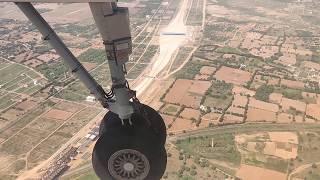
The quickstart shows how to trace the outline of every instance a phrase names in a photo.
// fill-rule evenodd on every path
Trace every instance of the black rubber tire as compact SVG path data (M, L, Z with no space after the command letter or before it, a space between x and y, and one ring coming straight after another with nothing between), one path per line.
M139 107L135 106L137 107L135 112L132 116L132 122L134 123L138 121L141 122L145 123L148 127L149 128L153 129L154 133L159 137L159 141L160 141L162 145L165 145L167 133L166 130L166 126L163 119L158 112L149 106L143 104L139 104ZM113 127L121 125L121 121L118 115L110 111L109 111L104 117L100 124L99 133L100 136L104 133L110 129L114 128ZM142 115L143 113L146 117L145 119Z
M163 175L166 168L167 160L167 156L166 151L163 145L158 141L158 137L148 128L146 128L144 124L137 123L132 126L116 126L107 130L99 139L96 144L92 156L92 163L95 171L99 178L103 180L118 180L113 177L108 170L108 161L111 156L116 152L125 149L131 149L137 151L141 153L148 159L150 166L150 170L145 180L159 180Z

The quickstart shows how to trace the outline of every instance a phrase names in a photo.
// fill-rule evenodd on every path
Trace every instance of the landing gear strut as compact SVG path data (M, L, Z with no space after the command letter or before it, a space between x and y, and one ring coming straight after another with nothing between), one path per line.
M167 161L166 151L164 147L166 139L166 128L163 120L159 114L149 106L141 104L137 99L134 92L128 87L130 86L125 78L126 72L125 63L129 61L129 56L132 51L132 44L128 11L128 8L117 7L117 0L103 0L107 2L99 0L92 0L88 1L93 17L101 35L106 52L112 81L112 89L107 93L86 70L53 30L37 11L30 2L25 2L21 0L17 0L16 4L21 10L36 27L62 58L74 74L78 77L101 104L105 108L109 109L100 126L100 137L94 148L92 158L93 167L96 173L101 179L112 180L159 180L162 176L165 170Z
M89 3L94 18L104 43L108 59L112 81L113 90L115 97L115 103L109 103L109 111L104 118L100 126L100 137L94 148L92 159L93 166L96 173L101 179L128 180L159 180L162 176L165 170L167 161L166 151L164 147L166 139L166 127L162 118L155 110L148 106L140 103L136 98L125 78L126 71L125 64L129 59L129 55L132 51L132 44L129 25L128 12L126 8L117 7L116 3L103 4L95 3Z

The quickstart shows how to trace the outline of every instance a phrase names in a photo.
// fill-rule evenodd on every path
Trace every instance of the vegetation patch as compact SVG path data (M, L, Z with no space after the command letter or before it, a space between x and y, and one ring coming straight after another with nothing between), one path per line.
M198 156L209 159L215 159L221 161L225 161L231 163L235 165L239 165L240 164L241 156L236 147L234 140L234 136L233 134L225 133L227 134L222 134L211 136L190 137L186 139L177 141L176 144L179 149L182 149L190 154Z
M96 63L100 64L106 61L107 61L106 53L104 49L96 49L90 48L79 56L78 59L82 62Z
M289 163L285 160L279 158L271 157L258 156L258 154L254 154L256 155L247 156L244 160L244 162L245 164L255 166L269 169L281 172L287 172L288 164Z
M283 94L284 97L291 99L298 100L302 100L303 98L302 94L302 90L287 88L277 88L276 90L275 88L275 92L277 92Z
M212 107L223 110L224 109L225 109L229 106L232 101L232 89L233 85L231 84L226 83L223 81L214 81L212 85L208 91L207 91L205 99L203 104L206 106L211 107Z
M194 60L190 61L179 71L175 74L175 77L178 79L194 79L195 76L199 73L201 68L205 65L208 65L208 63L204 63L199 61L192 61Z
M49 80L54 82L58 82L64 77L66 72L68 72L68 66L64 64L61 58L59 58L56 62L48 64L43 64L37 67L36 69L41 73Z
M265 85L265 84L261 86L257 89L255 96L256 99L267 102L269 98L270 94L274 92L274 87L270 85Z

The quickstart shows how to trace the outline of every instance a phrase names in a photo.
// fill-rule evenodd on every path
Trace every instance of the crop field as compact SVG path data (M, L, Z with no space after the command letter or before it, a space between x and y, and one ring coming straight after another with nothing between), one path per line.
M265 179L282 180L286 180L286 174L271 170L269 170L253 166L246 165L242 165L240 169L237 173L237 177L248 180L254 180L262 178Z
M183 79L178 79L173 86L169 91L164 98L164 101L167 102L180 105L183 105L187 107L198 108L200 105L202 98L202 97L210 87L210 82L206 81L198 81Z
M148 65L149 64L136 64L135 66L130 69L130 71L127 76L128 79L136 79L140 74Z
M231 92L232 86L233 88L232 84L224 83L226 82L214 81L212 85L208 91L208 92L205 97L204 104L206 106L222 110L226 109L231 103L233 99L233 97Z
M188 15L186 24L189 25L198 26L202 24L203 12L203 6L204 0L192 0L191 2L192 4Z
M39 79L40 77L37 73L30 69L22 65L18 64L10 64L0 69L0 81L1 89L12 92L20 93L29 95L35 92L41 88L40 85L34 83L34 79Z
M29 170L38 165L44 160L50 157L54 153L90 121L100 113L100 109L95 108L63 101L50 101L50 99L45 102L40 104L29 110L20 117L14 122L8 123L6 127L2 127L0 131L0 136L1 140L0 145L0 158L2 162L0 166L0 176L7 174L16 174L6 178L15 178L15 175L18 175L27 170Z
M83 83L78 80L68 85L69 86L54 96L56 97L72 101L79 102L83 102L90 94L86 87L85 87ZM104 63L103 63L93 68L90 73L93 77L101 86L105 88L105 90L108 90L111 80L109 73L110 72L108 64Z
M238 85L244 85L250 80L251 76L252 75L248 72L237 69L235 69L223 66L223 67L216 72L215 76L218 80L222 80L227 82L228 83L232 83Z
M201 68L205 65L209 65L212 63L203 62L194 58L192 58L181 70L174 74L176 78L189 79L194 79L196 75L200 72Z
M172 72L179 68L187 58L193 49L193 47L181 47L178 51L174 61L172 64L170 71Z
M68 77L70 76L68 73L68 68L63 62L60 58L58 60L52 63L48 64L43 64L37 67L36 70L38 71L46 77L49 81L56 82L62 82L65 80L65 76L69 75L68 76Z
M42 77L33 70L29 68L19 64L2 62L0 64L6 64L0 70L0 118L2 123L0 127L3 127L15 120L13 116L24 113L18 110L11 110L11 112L7 112L11 106L12 107L18 104L25 100L25 98L39 91L47 82L44 78L43 80Z
M177 144L178 148L182 149L191 154L200 156L210 160L211 159L213 159L230 163L234 165L239 165L241 157L235 145L234 136L231 134L220 134L222 135L208 136L203 136L187 138L187 139L181 141L177 141Z
M215 143L219 143L219 139L224 136L224 147L227 148L233 145L237 146L236 150L241 158L242 165L236 167L242 167L244 163L245 165L253 168L258 167L261 169L268 169L266 176L273 174L282 178L288 171L289 173L304 164L309 164L310 162L319 162L319 159L316 155L318 151L316 139L318 139L319 126L310 125L298 125L293 127L289 125L259 124L248 124L246 125L238 125L222 127L200 131L196 134L180 135L184 138L182 138L176 142L178 147L184 150L185 152L200 156L209 160L210 158L217 160L224 158L223 162L232 162L233 156L228 157L228 153L215 157L223 148L219 149L219 144L217 145L217 149L215 149ZM303 171L302 175L309 177L317 177L317 172L318 166L311 167L312 163L311 163L308 171ZM276 142L278 150L272 151L269 144L273 142ZM293 149L292 153L289 148L293 148L295 147L299 147L296 155ZM237 145L234 144L233 140L235 129L237 132L235 140ZM290 156L295 154L297 158L286 159ZM269 153L276 153L277 158ZM308 130L305 133L301 132L302 129ZM228 137L224 135L230 133L232 134ZM266 146L260 144L266 141ZM291 144L293 143L299 143L299 146ZM289 153L283 153L280 151L289 151ZM240 175L244 169L239 170ZM313 173L308 174L309 170ZM241 161L233 161L237 163ZM314 159L311 158L315 155ZM240 142L243 144L238 144ZM224 165L222 166L229 167Z

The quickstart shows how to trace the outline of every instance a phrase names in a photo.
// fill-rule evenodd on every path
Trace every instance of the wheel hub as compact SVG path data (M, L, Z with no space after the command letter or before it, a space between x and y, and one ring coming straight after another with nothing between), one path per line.
M108 169L110 173L115 179L120 180L142 180L146 178L149 172L150 168L149 162L147 158L141 153L135 150L129 149L126 149L115 152L108 161Z

